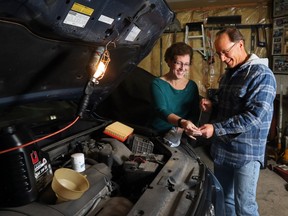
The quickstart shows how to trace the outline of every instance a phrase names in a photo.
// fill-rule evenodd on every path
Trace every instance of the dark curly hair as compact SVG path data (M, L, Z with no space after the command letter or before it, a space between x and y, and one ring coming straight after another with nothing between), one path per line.
M189 55L190 57L190 63L191 65L193 55L193 51L192 47L188 45L184 42L177 42L173 44L168 48L167 49L165 53L165 61L167 62L169 60L174 60L175 56L182 55Z

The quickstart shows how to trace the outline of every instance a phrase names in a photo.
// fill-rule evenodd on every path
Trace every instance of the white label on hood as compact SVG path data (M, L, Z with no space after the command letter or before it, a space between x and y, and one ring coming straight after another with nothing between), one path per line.
M125 39L125 40L130 41L134 41L139 34L141 30L136 26L134 26L129 33Z
M113 23L114 19L111 18L104 15L101 15L98 20L98 21L103 22L110 25Z
M67 24L78 27L84 28L86 25L90 17L86 15L70 10L66 17L64 21L65 24Z

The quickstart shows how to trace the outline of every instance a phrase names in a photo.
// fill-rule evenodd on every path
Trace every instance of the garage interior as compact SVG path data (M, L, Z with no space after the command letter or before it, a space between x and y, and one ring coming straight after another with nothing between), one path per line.
M121 67L115 67L124 61L123 65L128 67L136 65L135 60L130 61L130 55L133 57L134 51L137 55L135 59L142 57L145 55L146 57L138 64L138 66L149 73L145 73L145 77L152 74L157 77L164 75L169 69L164 60L164 51L175 42L184 41L193 47L194 51L192 66L190 67L190 73L186 74L189 79L196 81L201 97L210 97L212 93L218 88L218 82L225 68L225 64L221 63L218 58L214 58L213 42L217 31L226 26L235 26L239 28L246 38L246 49L248 53L254 53L260 57L268 58L270 65L269 65L274 73L277 81L277 96L274 102L275 109L267 144L266 163L264 167L262 167L258 184L257 199L259 205L259 212L261 216L276 216L288 215L288 0L166 0L170 8L175 12L175 17L172 23L165 30L157 42L154 44L154 41L151 43L151 37L147 37L146 34L143 34L138 38L136 36L134 39L141 39L149 42L149 49L146 46L143 46L143 49L150 51L150 45L155 44L151 52L146 56L148 52L139 52L137 50L139 46L138 41L135 46L137 49L128 50L127 55L117 55L126 52L125 46L123 50L121 46L113 52L113 48L111 49L111 59L113 59L110 63L112 71L116 73L109 76L109 73L105 75L105 79L101 80L100 85L97 79L92 82L94 88L95 83L95 94L91 96L91 103L97 101L88 108L86 106L93 90L90 87L91 82L88 82L87 91L84 91L83 105L81 100L80 111L76 119L73 121L73 125L78 119L79 115L81 118L84 110L87 108L87 111L95 111L93 110L102 98L102 90L104 93L108 93L108 88L106 86L110 87L110 83L115 80L118 82L118 79L115 78L122 73ZM66 86L77 86L76 92L80 92L82 94L82 81L85 81L86 84L86 72L84 76L82 74L85 65L85 69L89 54L91 53L92 47L88 48L77 43L77 44L49 40L41 38L18 23L16 26L15 23L7 25L8 22L3 22L4 30L2 30L3 40L4 42L1 47L3 48L2 55L3 66L1 74L9 74L7 76L9 79L0 78L3 92L4 87L9 86L12 82L14 85L11 85L12 88L4 88L10 90L12 93L16 92L18 94L18 88L23 89L24 93L30 92L30 89L33 93L34 87L41 90L39 95L34 94L37 100L37 97L42 96L43 98L52 99L59 99L54 91L50 93L50 88L54 88L54 84L57 87L58 84L66 84L61 86L57 92L58 95L77 98L77 95L74 95L74 91L71 92ZM42 115L42 110L46 117L47 112L50 118L47 119L39 115L34 116L35 110L34 106L25 106L20 108L21 115L19 117L17 112L17 120L20 119L19 122L26 121L26 119L32 119L33 123L37 120L37 124L33 128L16 130L22 136L23 133L25 146L27 145L26 141L34 144L36 139L33 142L30 142L30 134L27 133L26 139L26 131L36 131L37 136L43 138L43 133L45 136L47 133L46 140L43 140L43 149L50 153L52 160L56 161L53 166L58 168L60 166L69 164L70 157L67 156L73 151L83 150L88 151L86 147L91 147L93 151L96 138L98 137L100 130L97 122L97 125L89 119L89 125L87 125L86 121L78 121L77 130L66 131L62 134L58 134L55 139L47 139L50 138L51 131L53 131L62 127L64 120L66 123L67 119L74 118L75 111L78 107L73 106L76 105L69 102L56 104L55 108L61 108L56 116L50 114L50 109L46 109L50 104L45 102L44 105L41 103L40 109L37 107ZM99 158L95 159L105 161L107 164L103 168L107 168L107 172L102 172L102 163L95 163L95 161L90 161L90 167L95 167L99 165L101 169L92 173L97 177L91 177L93 187L90 188L91 193L86 193L87 196L78 203L78 206L67 202L64 205L61 204L57 215L72 215L72 214L65 214L61 212L72 211L78 212L80 208L78 206L84 206L82 209L87 209L85 200L95 201L96 205L98 204L98 192L93 190L96 188L106 193L105 190L107 186L107 193L109 196L112 194L108 191L108 185L110 190L110 181L107 181L106 176L114 175L108 168L112 168L110 150L114 146L110 143L105 143L98 146L103 146L103 155L101 151L91 153L94 157L96 153ZM60 27L65 17L60 16L48 6L58 5L60 1L46 0L46 1L12 1L21 7L15 7L10 1L1 1L1 3L11 10L9 13L2 11L1 16L8 18L13 18L11 11L15 11L15 17L20 16L32 21L32 26L37 26L42 30L41 26L38 26L36 21L40 20L46 22L41 10L39 12L32 6L40 6L42 4L48 5L47 8L44 8L47 13L48 18L50 15L57 14L56 22ZM166 194L176 197L174 187L176 185L173 178L170 178L174 173L178 174L178 170L188 172L183 165L186 162L184 160L178 160L177 163L171 165L175 165L170 167L170 161L176 161L174 156L168 159L169 162L167 166L169 169L161 170L166 175L158 175L166 177L162 178L160 184L155 184L157 187L153 188L154 185L147 187L149 184L143 181L143 188L141 184L139 188L139 192L143 191L142 188L149 192L149 198L152 197L151 194L161 194L161 196L152 196L163 202L163 206L167 204L168 199L163 199L163 194L159 193L158 191L164 191L164 187ZM37 203L34 205L33 200L32 205L17 208L14 209L16 213L12 215L24 215L19 212L23 210L30 213L25 215L56 215L53 212L57 212L53 210L51 214L50 211L46 211L46 208L41 208L42 206L47 206ZM213 163L211 157L209 156L209 143L199 143L194 148L198 157L213 171ZM160 33L160 22L163 29L167 25L163 23L161 18L167 17L161 12L162 17L160 16L155 17L155 14L148 20L154 21L159 24L155 25L154 28L146 23L144 18L142 24L148 29L147 32ZM129 172L135 167L139 159L139 165L143 165L143 159L139 157L131 158L132 161L127 161L127 172L133 181L143 176L135 172ZM96 5L102 3L101 1L91 1L92 0L78 1L75 4L77 10L88 9L82 5L79 8L78 2L85 2L87 5L91 4ZM148 205L157 203L154 199L147 199L146 196L143 199L145 202L138 202L145 207L145 209L151 209L152 205ZM128 192L132 191L133 200L136 200L134 190L132 189L137 188L137 185L128 182L129 191L123 190L125 193L130 195ZM93 120L101 120L101 129L106 121L101 116L96 116L97 113L93 113L89 117L92 117ZM68 10L68 5L74 6L74 1L63 1L59 7ZM105 38L108 36L114 37L114 35L109 31L103 31L98 25L95 31L99 31L101 34L105 34ZM70 28L64 25L67 31L64 35L74 33L76 36L78 32L74 31L74 29L79 26L73 26ZM10 176L2 174L1 179L5 179L5 188L8 184L6 184L12 182ZM49 204L57 204L57 194L53 192L51 188L50 192L53 194L53 202L49 202ZM38 159L36 156L37 151L34 151L33 154L29 155L34 163L36 163ZM7 201L7 198L0 188L0 201ZM131 211L130 215L144 215L145 211ZM138 80L137 85L141 87L141 79L136 73L132 73ZM138 11L136 16L145 14L147 11L146 9ZM127 6L127 1L116 0L114 2L123 4L124 6ZM189 199L186 199L188 204L190 199L194 206L194 196L188 196ZM91 27L100 20L95 19L93 14ZM103 111L110 111L117 112L117 106ZM117 165L122 164L122 158L117 156ZM187 180L187 177L179 171L181 179ZM10 115L6 116L4 112L3 119L8 119L10 124ZM10 126L4 135L9 134L8 138L12 137L10 135ZM176 157L182 159L182 154L176 154L172 148L173 155L181 155ZM122 180L122 170L116 173L119 175L119 179ZM186 198L186 193L182 193L182 188L180 188L181 195L183 198ZM190 160L187 160L186 167L191 168ZM97 54L97 63L100 65L100 55ZM13 72L20 72L21 80ZM125 109L126 113L129 117L134 115ZM22 97L13 97L12 103L14 100L22 99ZM198 178L197 187L198 188L198 182L202 183L203 178ZM111 20L105 18L104 20L108 25ZM110 7L109 1L104 1L107 7ZM70 10L67 16L74 15L79 13L70 13ZM159 0L153 0L152 3L163 2ZM89 136L97 130L95 137ZM120 144L126 153L126 146ZM162 166L163 162L161 160L156 162ZM137 93L132 83L130 87ZM174 207L176 205L170 201L170 206ZM104 56L108 56L110 62L109 55L104 55L108 53L102 51ZM85 10L85 13L91 13L91 10ZM54 145L44 146L47 142L48 144L52 143ZM75 148L71 149L68 148L71 145L75 146ZM148 9L154 8L152 7L154 4L149 5ZM88 37L90 34L86 35L86 31L83 31L83 34ZM144 112L149 113L149 110L144 108ZM142 118L147 118L146 115L138 116ZM0 123L6 126L7 123L3 121ZM193 181L192 189L197 184ZM118 19L121 14L116 11ZM47 50L47 52L43 52L42 46ZM65 113L58 119L56 117L63 113ZM4 211L0 215L8 215ZM32 125L30 122L25 122L29 126ZM138 0L132 0L135 5ZM147 0L143 1L144 6L147 3ZM28 85L32 79L33 85ZM206 118L202 115L204 124ZM3 168L7 163L1 163ZM37 58L30 58L30 56L37 56ZM164 5L160 4L159 8L162 8ZM13 43L12 50L9 45ZM0 7L5 11L6 7ZM63 71L67 71L63 77ZM42 125L42 117L45 125ZM198 167L198 159L195 167ZM37 195L33 196L33 199L37 198ZM134 104L129 106L135 108ZM145 215L156 215L156 214L145 214ZM53 73L46 73L51 70ZM122 100L120 97L122 103L127 97ZM93 130L87 127L90 127L90 123ZM204 205L205 210L210 208L206 208L206 205ZM53 206L50 209L57 209ZM111 7L111 12L115 8ZM27 71L32 73L22 73ZM73 78L71 83L69 78ZM46 126L46 122L51 123ZM179 209L185 205L180 205ZM162 215L172 215L172 213ZM202 168L205 167L201 162ZM18 200L23 201L22 197ZM11 32L5 29L11 29ZM98 37L92 38L98 40ZM19 60L22 64L16 62ZM33 115L30 116L30 110ZM39 169L40 166L34 166ZM202 184L199 184L202 190ZM213 191L216 187L213 185ZM104 189L97 186L103 186ZM16 192L22 196L22 193ZM137 200L140 195L137 194ZM113 57L117 56L114 61ZM21 32L22 34L14 34ZM114 44L110 44L112 48ZM19 55L23 53L27 55ZM81 131L85 129L85 133ZM48 173L50 177L52 173ZM38 212L46 212L42 214ZM34 67L39 70L34 70ZM123 71L123 76L126 70ZM14 91L17 86L17 91ZM62 91L62 86L65 91ZM54 103L51 103L51 108ZM118 203L115 206L120 206ZM47 162L46 157L44 161ZM178 214L178 215L185 215L185 214ZM9 190L7 193L10 195ZM107 206L110 205L109 201ZM172 16L172 12L169 21ZM22 56L21 61L19 59ZM58 120L54 123L54 120ZM23 144L19 142L19 145ZM166 185L166 179L168 184ZM157 190L159 187L161 190ZM94 12L99 12L100 10ZM37 18L34 20L32 18ZM87 33L92 33L93 31ZM125 187L127 182L125 182ZM9 59L9 62L6 62ZM176 167L177 169L173 170ZM45 66L45 70L43 68Z
M246 50L250 53L254 53L261 57L265 57L269 59L269 65L275 75L277 83L277 94L274 105L275 109L267 145L267 164L261 171L259 180L257 197L260 215L265 216L287 215L288 209L287 201L288 197L288 111L288 29L288 0L258 0L254 1L244 0L204 0L200 1L192 0L167 0L167 2L176 15L174 22L170 25L155 45L152 51L139 65L142 68L156 76L160 76L166 73L168 69L163 57L165 51L173 42L184 41L193 47L195 53L194 54L189 76L197 83L201 96L207 97L211 89L217 89L218 80L225 66L217 58L213 59L213 41L215 33L224 26L235 26L239 28L245 37ZM213 170L213 166L207 150L207 146L199 146L194 149L200 155L202 160ZM216 61L213 64L211 58Z

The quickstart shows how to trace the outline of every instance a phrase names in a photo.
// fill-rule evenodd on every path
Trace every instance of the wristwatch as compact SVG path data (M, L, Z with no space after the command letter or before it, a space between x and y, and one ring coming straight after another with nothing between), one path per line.
M177 122L178 127L182 128L181 121L184 119L180 118L179 118Z

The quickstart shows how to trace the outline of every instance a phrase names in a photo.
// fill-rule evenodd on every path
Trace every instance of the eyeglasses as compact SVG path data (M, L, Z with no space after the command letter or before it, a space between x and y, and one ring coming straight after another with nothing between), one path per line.
M229 48L225 50L218 52L215 53L220 57L223 55L228 55L229 53L238 42L239 44L239 41L236 42Z
M185 63L178 61L174 61L174 64L178 66L185 67L190 67L190 64L189 63Z

